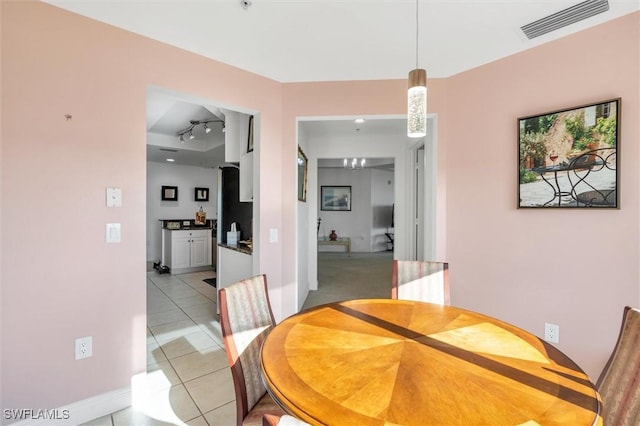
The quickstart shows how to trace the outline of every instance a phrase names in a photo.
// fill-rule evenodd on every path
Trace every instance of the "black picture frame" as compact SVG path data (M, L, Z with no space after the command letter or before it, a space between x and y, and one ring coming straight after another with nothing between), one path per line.
M209 200L209 188L201 187L196 187L194 190L194 200L197 201L208 202Z
M616 98L564 109L518 118L518 208L598 208L619 209L618 172L618 155L620 140L621 98Z
M178 187L176 186L162 186L161 193L161 199L164 201L178 201Z
M351 205L352 199L351 190L351 186L321 186L321 197L320 202L322 211L351 211Z
M306 202L307 186L308 163L308 159L303 151L299 145L298 147L297 170L297 181L298 187L297 192L298 196L298 200L302 202Z
M254 149L254 117L252 114L249 118L248 132L247 145L247 152L252 152Z

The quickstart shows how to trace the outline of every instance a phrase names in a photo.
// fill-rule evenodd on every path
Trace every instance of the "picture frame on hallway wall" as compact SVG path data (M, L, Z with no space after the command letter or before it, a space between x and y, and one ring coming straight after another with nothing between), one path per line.
M321 210L326 211L351 211L351 203L352 197L351 190L351 186L321 186Z
M518 118L518 208L598 208L619 209L618 181L619 177L617 156L620 143L620 121L621 99L617 98L564 109Z
M249 118L248 132L247 147L247 153L253 151L254 149L254 117L252 114Z
M162 188L161 197L162 201L178 201L178 187L176 186L162 186Z
M298 146L297 171L297 180L298 188L297 192L298 196L298 200L302 202L306 202L307 185L308 163L308 159L306 155L300 146Z

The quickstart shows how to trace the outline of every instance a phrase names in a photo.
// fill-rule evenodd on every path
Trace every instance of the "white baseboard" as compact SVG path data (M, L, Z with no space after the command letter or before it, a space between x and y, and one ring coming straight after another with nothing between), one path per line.
M56 426L71 425L75 426L123 409L131 406L132 396L131 387L128 387L102 394L72 403L62 407L41 412L24 413L30 417L11 424L17 426L45 426L54 425ZM20 415L16 413L15 418ZM2 414L6 417L6 412Z

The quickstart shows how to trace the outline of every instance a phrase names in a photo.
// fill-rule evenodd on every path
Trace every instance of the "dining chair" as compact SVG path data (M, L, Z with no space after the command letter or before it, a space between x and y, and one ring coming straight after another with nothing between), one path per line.
M397 299L421 301L446 305L450 305L450 295L448 273L448 262L424 261L417 261L395 260L394 258L392 266L392 299Z
M263 419L262 426L310 426L309 424L301 420L299 420L289 415L284 415L280 416L269 414L264 414Z
M273 327L275 323L268 296L266 275L262 274L235 283L219 290L220 320L223 338L234 384L236 400L237 425L253 425L260 426L264 414L284 415L284 411L276 404L266 391L261 379L260 362L260 351L262 343Z
M624 308L621 328L616 345L596 384L602 399L604 424L613 426L632 425L640 425L640 310L628 306Z

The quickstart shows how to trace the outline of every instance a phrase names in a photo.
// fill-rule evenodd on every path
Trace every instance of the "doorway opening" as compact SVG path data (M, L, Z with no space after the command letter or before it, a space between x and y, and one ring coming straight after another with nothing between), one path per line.
M435 242L427 240L435 237L435 233L427 233L434 227L423 225L418 231L415 225L417 220L428 222L435 217L435 205L430 200L435 198L435 148L417 149L434 143L433 134L417 141L406 136L406 116L378 116L374 117L323 117L299 119L298 128L298 143L309 158L307 203L298 203L298 223L297 230L299 278L299 308L302 308L310 291L318 290L321 264L319 256L324 255L324 244L318 245L318 239L327 238L333 229L329 214L334 217L338 213L348 218L348 212L322 211L322 186L340 186L336 180L322 181L323 168L332 162L336 172L329 173L330 179L338 176L337 170L344 167L345 158L349 167L356 157L356 164L364 157L369 164L369 159L386 159L392 166L392 199L388 208L393 212L393 221L388 220L380 242L386 246L390 239L384 233L393 235L393 250L388 257L402 259L417 259L420 251L420 256L430 256ZM416 174L416 157L423 154L425 166L420 178ZM416 218L416 206L420 204L426 207L422 218ZM362 233L348 236L362 243ZM422 187L416 190L418 178L424 179ZM424 194L420 200L415 197L418 190ZM336 234L347 234L346 230L336 229ZM328 256L345 256L338 253L329 253ZM352 235L353 226L345 226ZM390 266L387 281L390 289ZM435 121L434 117L429 117L430 125ZM363 118L364 122L356 122L355 118ZM339 251L341 247L334 247L331 251ZM356 195L352 190L351 196L355 199Z
M259 114L228 107L217 102L151 86L147 92L147 316L147 377L152 379L140 386L161 385L162 389L148 389L149 398L141 409L151 416L171 423L179 421L181 413L167 412L167 400L179 394L185 404L194 409L201 406L204 396L191 392L197 385L197 381L212 381L225 388L227 378L219 373L228 367L222 341L217 311L217 292L222 285L220 267L223 262L219 253L217 225L221 217L221 191L219 187L221 170L231 167L238 172L249 159L253 159L253 151L248 155L250 128L242 123L255 115L253 139L256 155L259 151ZM215 396L206 395L206 406L224 413L235 396L232 391ZM248 232L244 237L259 233L259 221L237 219ZM256 252L247 265L244 276L251 276L258 257ZM169 266L170 272L162 274L151 266L156 262ZM259 178L259 171L251 166L250 189ZM249 200L251 217L257 216L259 204ZM180 234L192 232L207 235L201 239L191 236L183 240ZM172 188L171 197L163 197L162 186ZM203 366L195 376L192 365ZM229 150L234 143L238 151ZM250 193L243 192L244 197L250 198ZM169 249L163 242L171 241Z

